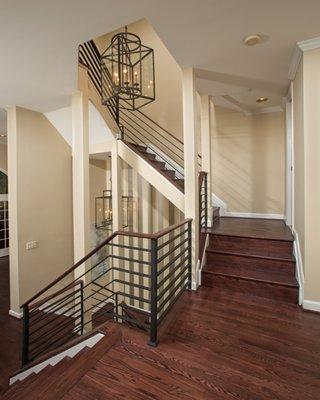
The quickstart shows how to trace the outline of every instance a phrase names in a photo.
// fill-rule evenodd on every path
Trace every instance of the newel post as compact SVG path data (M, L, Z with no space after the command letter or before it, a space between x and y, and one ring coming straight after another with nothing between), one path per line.
M151 283L150 287L151 289L151 312L150 335L150 339L148 343L151 346L156 347L158 343L157 336L158 314L158 299L157 301L158 293L157 295L158 289L158 240L152 237L151 242L151 273L150 277Z
M29 309L27 304L23 308L23 318L22 339L22 366L26 365L28 363L29 357Z

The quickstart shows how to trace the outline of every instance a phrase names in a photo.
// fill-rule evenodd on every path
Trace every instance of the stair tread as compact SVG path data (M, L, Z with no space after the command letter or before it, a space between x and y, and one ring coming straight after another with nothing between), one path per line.
M296 260L293 254L291 256L285 255L287 256L281 256L279 255L278 257L274 256L266 255L256 254L226 250L216 250L212 248L208 247L205 251L216 254L221 254L226 255L243 257L252 258L262 259L278 261L296 262Z
M298 285L295 276L279 271L279 272L272 271L272 272L253 267L248 267L242 268L237 265L235 266L231 265L225 266L214 265L214 266L205 265L203 272L214 275L223 275L227 277L242 279L274 284L275 285L283 285L293 287L297 287Z
M253 218L220 217L219 219L215 221L212 228L208 230L209 234L253 238L284 241L288 241L292 242L294 239L290 229L285 224L283 220L276 220Z

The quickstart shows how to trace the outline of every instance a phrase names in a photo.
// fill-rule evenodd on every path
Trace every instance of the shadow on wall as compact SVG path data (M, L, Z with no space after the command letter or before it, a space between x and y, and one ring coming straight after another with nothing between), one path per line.
M260 114L256 115L245 115L240 112L216 106L217 134L212 137L213 181L213 190L215 194L228 204L228 211L250 213L263 213L284 214L285 183L285 133L284 116L282 112Z

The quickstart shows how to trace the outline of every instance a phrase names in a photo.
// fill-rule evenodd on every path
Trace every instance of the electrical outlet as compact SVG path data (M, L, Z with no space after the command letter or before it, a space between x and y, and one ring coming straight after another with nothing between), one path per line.
M29 241L31 242L27 242L26 245L26 250L29 250L34 249L38 247L38 242L36 241Z

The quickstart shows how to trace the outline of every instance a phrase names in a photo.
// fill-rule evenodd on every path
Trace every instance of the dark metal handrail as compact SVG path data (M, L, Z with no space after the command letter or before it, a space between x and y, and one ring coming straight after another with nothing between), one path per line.
M105 317L141 326L141 322L125 314L123 306L139 304L142 312L148 316L148 323L143 325L150 333L149 345L156 345L158 326L183 291L191 286L191 219L187 219L153 234L122 231L115 232L68 270L23 304L23 335L22 360L23 366L73 339L78 335L82 335L94 328L96 312ZM136 269L133 265L140 265ZM108 305L108 310L103 309Z

